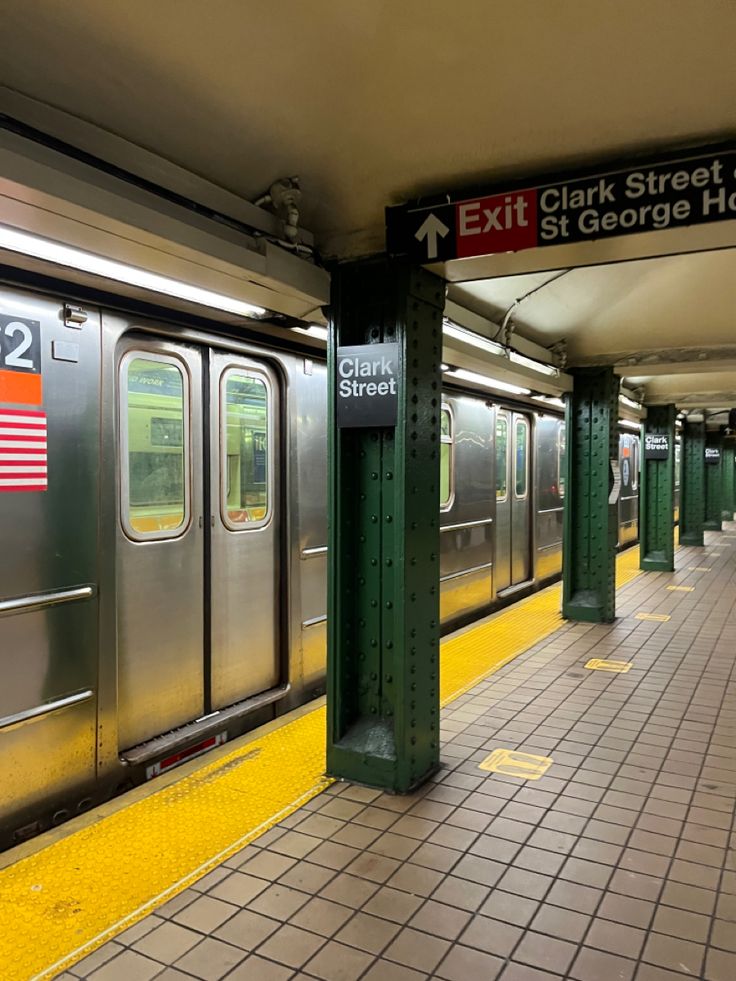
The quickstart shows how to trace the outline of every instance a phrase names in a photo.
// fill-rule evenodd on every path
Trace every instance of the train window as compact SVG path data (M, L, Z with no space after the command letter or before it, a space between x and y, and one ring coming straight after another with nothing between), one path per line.
M523 419L517 419L515 426L515 461L514 465L515 485L515 494L517 498L524 498L527 493L528 455L528 439L529 427L527 421Z
M681 443L676 440L674 450L674 480L675 488L679 488L680 484L680 475L681 453Z
M496 453L496 501L503 501L507 499L508 473L508 418L504 415L498 415L496 422L496 437L495 441Z
M270 393L265 376L240 369L230 369L223 374L222 387L221 439L222 443L222 516L224 524L232 530L252 529L256 525L265 524L269 518L270 452Z
M441 411L441 449L440 472L440 508L448 511L452 503L454 479L453 481L454 458L453 435L453 421L449 407L443 407Z
M121 363L122 507L122 523L127 534L136 540L161 539L179 536L188 522L188 392L187 377L180 363L172 357L146 352L130 352Z
M636 492L638 488L639 468L639 440L636 438L632 438L632 490Z

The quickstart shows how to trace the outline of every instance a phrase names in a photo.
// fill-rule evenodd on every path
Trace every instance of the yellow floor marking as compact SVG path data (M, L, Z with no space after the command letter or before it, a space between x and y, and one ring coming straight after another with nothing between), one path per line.
M670 591L677 591L690 592L694 591L695 587L691 586L675 585L669 585L665 588Z
M115 810L95 819L92 811L85 826L53 841L0 871L0 981L47 981L167 901L328 786L331 781L325 777L325 709L321 706L263 734L256 733L182 778ZM560 585L554 585L503 611L480 625L442 643L440 696L444 705L556 630L560 625ZM638 547L617 556L617 584L619 588L638 575Z
M553 763L553 759L524 753L507 749L500 748L495 750L479 764L479 769L529 780L536 780L542 777Z
M688 567L688 571L695 571L705 573L711 572L711 567Z
M639 620L663 622L669 621L672 618L668 615L641 612L636 614L635 618Z
M588 661L585 666L589 670L598 670L615 673L626 673L632 668L632 663L620 661L599 659L594 658Z

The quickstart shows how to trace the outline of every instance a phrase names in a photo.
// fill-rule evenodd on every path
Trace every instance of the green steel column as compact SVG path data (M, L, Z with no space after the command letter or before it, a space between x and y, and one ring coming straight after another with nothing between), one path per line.
M567 490L564 506L563 589L563 614L564 618L594 622L611 622L615 615L615 554L617 535L617 505L608 503L613 481L611 460L618 464L618 406L619 380L611 368L578 370L575 374L573 393L568 398L566 415L567 445Z
M705 422L691 422L685 419L682 432L682 452L680 498L680 545L699 546L704 545L705 496L705 464L704 460L705 442Z
M726 439L723 444L722 458L723 496L723 505L722 516L723 520L733 521L736 508L736 483L734 471L736 465L734 441Z
M337 267L333 277L331 338L329 348L329 520L327 738L327 767L329 774L403 794L424 781L439 766L439 487L442 325L444 282L427 271L382 258L345 263ZM399 343L397 427L337 429L335 411L337 347L392 342Z
M719 450L719 459L717 463L705 463L705 515L704 530L722 531L723 489L723 435L714 431L706 435L706 447Z
M674 458L676 409L674 405L650 407L644 425L644 436L641 457L640 544L640 568L649 571L674 571ZM646 434L667 436L669 449L666 459L646 459Z

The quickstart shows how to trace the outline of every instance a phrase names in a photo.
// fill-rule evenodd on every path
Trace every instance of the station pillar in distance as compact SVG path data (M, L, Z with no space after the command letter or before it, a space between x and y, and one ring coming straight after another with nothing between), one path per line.
M619 379L610 367L575 370L573 392L568 397L566 414L567 446L567 490L564 507L563 584L563 616L568 619L592 622L611 622L615 616L615 556L617 537L617 492L620 487L618 476L618 411Z
M733 439L726 438L723 443L722 458L722 491L723 495L722 510L722 519L731 522L734 518L734 513L736 509L736 476L734 469L736 464L735 455L735 445Z
M706 434L704 421L690 421L686 418L682 432L682 454L680 496L680 544L690 546L704 546L705 497L705 452Z
M706 433L705 466L705 513L704 530L722 531L723 514L723 435L719 432Z
M328 374L329 382L329 522L328 595L327 770L332 775L401 794L422 783L439 766L439 506L442 321L444 305L444 281L422 269L384 258L341 263L333 274ZM393 423L378 414L351 383L369 377L363 364L393 365L395 381L387 394L395 397Z
M640 547L640 568L649 571L674 571L674 456L676 407L671 405L649 407L643 430L643 443L641 457Z

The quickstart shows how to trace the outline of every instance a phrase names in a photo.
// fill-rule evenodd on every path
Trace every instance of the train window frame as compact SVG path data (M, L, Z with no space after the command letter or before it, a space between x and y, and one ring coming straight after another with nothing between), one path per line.
M632 475L631 486L633 492L638 492L639 482L639 441L638 437L634 436L632 438Z
M452 406L448 403L443 402L441 406L440 415L440 439L441 445L449 445L448 479L449 495L444 503L440 498L440 512L444 513L448 512L452 509L455 498L455 423L454 414ZM448 413L449 423L449 436L443 435L441 429L441 417L444 412ZM440 469L440 492L442 487L442 475ZM442 462L440 458L440 467L442 466Z
M244 365L234 362L224 366L221 370L218 381L219 389L218 402L219 412L218 421L219 443L219 504L220 520L227 531L235 534L259 531L272 522L274 507L273 499L275 486L274 473L274 399L272 382L267 372L255 365ZM237 522L230 519L227 501L228 490L227 439L227 380L234 375L255 379L264 385L266 393L266 426L267 430L266 447L267 456L266 477L266 511L262 519Z
M165 541L179 539L187 532L191 524L192 485L191 450L191 381L188 366L182 358L159 350L141 347L127 350L120 360L117 373L119 425L119 482L120 490L119 513L121 525L127 538L135 542ZM173 366L179 371L182 381L182 394L183 506L182 521L175 528L144 531L135 528L130 521L130 488L129 373L130 365L137 360L141 360Z
M514 420L513 433L513 461L512 474L515 500L526 500L529 495L530 470L531 429L528 417L518 414ZM524 491L521 495L517 490L518 484L517 480L518 452L517 437L518 427L520 424L524 427L525 435L525 456L524 479Z
M496 504L503 504L509 500L509 473L510 469L509 464L509 450L510 446L509 439L511 417L509 412L505 410L498 410L496 414L494 426L494 478L496 498ZM502 420L506 428L505 461L505 493L500 497L498 491L498 453L497 449L498 425Z
M566 490L566 459L563 463L567 448L566 431L566 424L564 420L558 420L557 433L557 461L558 479L557 483L558 497L561 502L564 502Z

